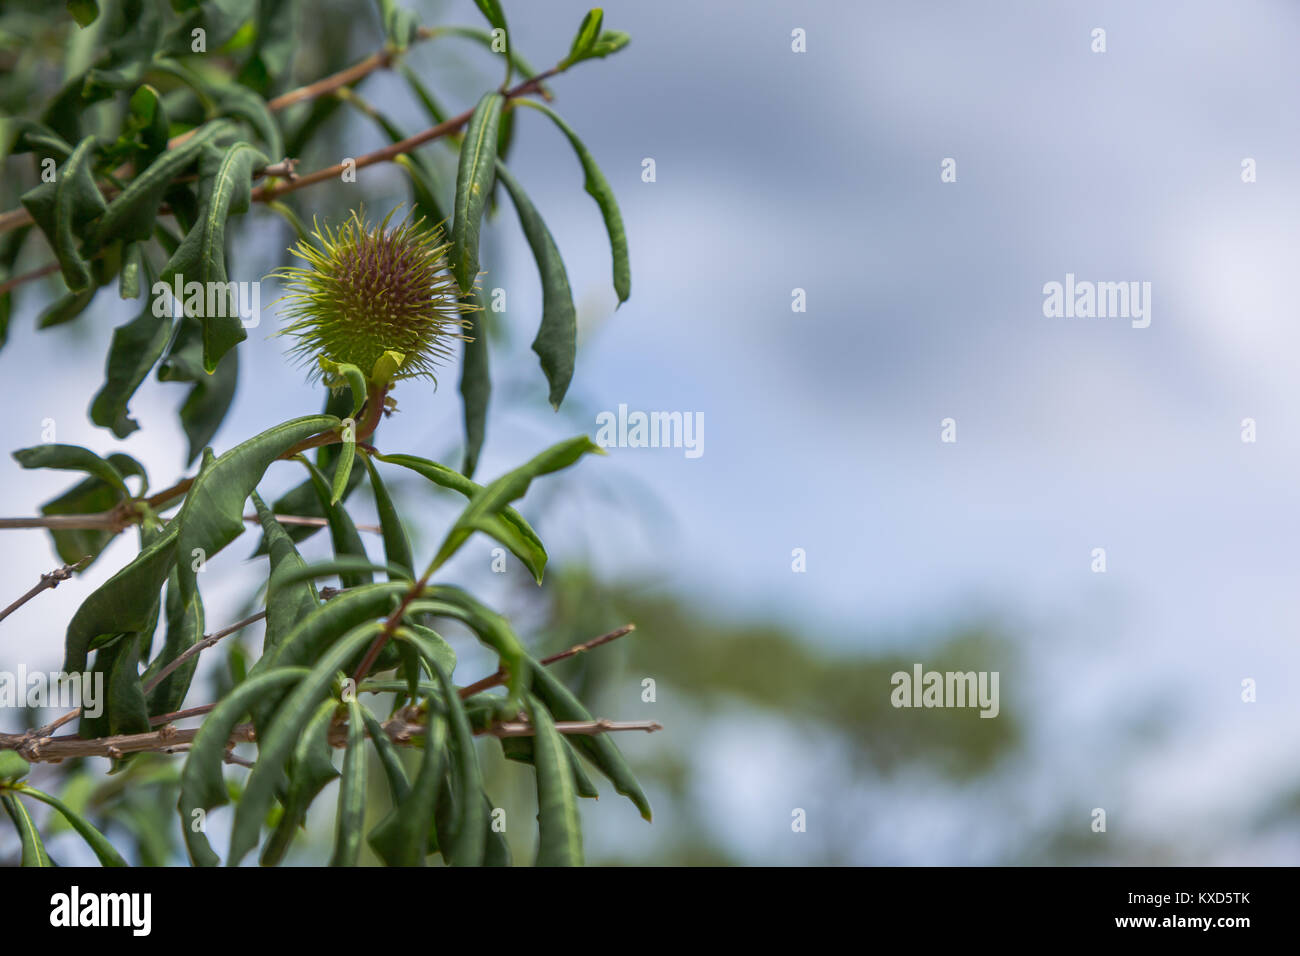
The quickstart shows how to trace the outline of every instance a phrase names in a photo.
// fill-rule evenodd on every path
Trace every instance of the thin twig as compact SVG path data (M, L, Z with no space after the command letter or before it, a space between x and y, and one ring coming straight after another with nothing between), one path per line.
M193 742L201 728L180 729L167 725L158 730L140 734L118 735L88 741L74 735L53 737L30 734L0 734L0 750L13 750L29 762L55 762L76 757L105 757L117 759L129 753L150 752L172 752ZM594 735L609 732L643 731L648 733L662 730L661 724L649 721L616 722L603 719L589 721L557 722L555 726L560 733L574 735ZM425 727L397 715L384 722L383 729L394 743L405 746L424 734ZM535 733L532 725L520 722L504 722L475 732L476 734L503 737L530 736ZM251 722L235 727L227 742L227 751L237 744L256 740L256 733ZM341 727L332 728L329 739L333 746L343 746L347 737Z
M143 693L147 695L167 677L189 660L196 656L204 650L213 646L225 637L237 632L266 617L266 611L262 610L251 616L203 638L180 654L161 670L143 686Z
M0 621L2 621L27 602L44 591L57 587L59 583L70 578L77 571L84 567L89 559L85 558L73 564L66 564L54 571L42 574L39 583L31 588L23 595L0 612Z
M541 665L548 665L584 652L619 638L635 630L635 624L629 624L541 660ZM503 683L507 676L501 669L493 674L461 689L458 693L462 700Z

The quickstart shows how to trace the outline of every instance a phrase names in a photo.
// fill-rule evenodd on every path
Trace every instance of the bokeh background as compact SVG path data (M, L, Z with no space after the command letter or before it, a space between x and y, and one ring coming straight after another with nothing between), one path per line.
M557 238L579 306L581 343L575 383L561 413L551 413L529 344L541 311L535 265L507 202L487 230L485 284L509 295L493 331L494 396L480 475L493 476L617 407L704 413L704 455L688 460L680 449L619 449L536 485L521 508L549 545L554 563L541 590L518 568L492 575L487 540L467 548L448 573L516 617L532 645L554 651L633 620L636 634L559 668L605 717L660 720L663 733L619 737L656 807L650 826L613 792L583 806L588 859L607 863L867 864L1287 864L1300 857L1299 549L1300 345L1295 289L1300 193L1300 90L1295 81L1300 9L1288 2L643 3L607 0L604 24L633 35L627 50L554 80L555 105L585 140L619 196L632 250L633 297L616 312L604 231L568 144L542 116L521 110L512 165ZM21 293L0 364L0 448L39 444L43 419L55 419L59 440L139 457L160 488L184 473L184 441L174 419L183 391L150 379L131 405L144 428L120 444L85 420L112 329L138 308L105 293L82 320L38 334L32 320L51 292L34 285ZM280 420L318 410L321 396L285 363L269 282L262 326L241 349L240 391L214 445L219 451ZM32 602L0 626L0 662L56 669L67 617L136 547L125 535L87 574ZM166 804L167 763L140 762L134 782L108 777L92 762L76 778L77 800L117 807L138 859L178 861L177 836L153 832L150 806ZM462 440L455 368L437 390L407 386L378 444L457 463ZM889 675L918 663L935 670L998 670L1002 713L891 708ZM1043 317L1042 286L1070 272L1082 279L1151 282L1152 323ZM446 38L414 48L407 60L457 112L500 79L496 60L475 44ZM377 19L354 4L321 3L306 24L296 75L305 82L320 51L345 49L357 60L382 44ZM203 583L210 630L241 617L262 573L251 532L212 562ZM564 55L585 3L505 3L516 46L540 66ZM354 185L299 191L298 210L334 218L360 202L379 210L407 198L401 170L375 166ZM245 215L235 243L234 278L257 280L281 263L289 230L262 208ZM15 597L58 562L41 531L4 531L0 576ZM0 464L7 515L28 515L73 481ZM426 552L457 510L417 480L396 485ZM341 115L306 170L387 144L365 118ZM493 742L482 744L499 800L519 820L531 816L530 771L506 764ZM399 77L375 74L359 90L413 132L427 124ZM190 704L261 646L254 630L208 654ZM413 4L426 22L480 23L469 1ZM461 683L490 671L490 660L462 636ZM426 148L452 186L455 155L436 143ZM302 478L285 464L263 486L274 493ZM314 832L326 841L333 808L327 791ZM516 859L531 857L529 827L514 828ZM959 440L940 442L940 420L952 417ZM1241 182L1243 158L1257 160L1258 182ZM73 861L84 850L52 840L51 851ZM791 312L792 289L806 289L807 313ZM1106 809L1107 833L1091 832L1093 808ZM944 158L956 159L957 182L939 181ZM807 53L791 52L792 29L806 30ZM1241 441L1242 419L1257 421L1258 442ZM1107 572L1090 570L1095 547L1107 549ZM807 811L807 833L792 832L793 809ZM1106 53L1090 50L1095 27L1106 29ZM655 159L656 182L642 182L643 159ZM1257 702L1240 699L1246 678L1257 682ZM17 852L0 831L0 858ZM321 857L305 842L296 861Z

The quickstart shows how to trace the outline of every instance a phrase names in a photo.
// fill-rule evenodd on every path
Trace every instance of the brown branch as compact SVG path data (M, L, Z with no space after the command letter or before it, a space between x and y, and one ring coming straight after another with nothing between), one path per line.
M140 734L118 735L88 741L74 735L52 737L33 734L0 734L0 750L13 750L29 762L56 762L77 757L106 757L116 759L130 753L149 752L173 753L192 743L201 728L178 729L168 724L158 730ZM554 725L561 734L594 735L609 732L643 731L648 733L662 730L661 724L649 721L619 722L598 719L590 721L558 722ZM398 715L382 723L383 730L395 744L406 745L424 734L425 727ZM530 736L535 733L532 725L521 722L504 722L476 731L476 735L503 737ZM240 743L256 741L253 724L247 723L235 727L227 743L227 750ZM329 738L332 746L343 746L347 735L341 725L331 729Z
M70 578L77 571L84 567L89 559L85 558L74 564L66 564L54 571L42 574L39 583L31 588L23 595L0 612L0 621L2 621L27 602L44 591L57 587L59 583Z
M548 665L584 652L619 638L635 630L635 625L630 623L624 626L593 639L543 659L539 663ZM503 683L507 676L501 669L493 674L461 689L458 693L462 700Z

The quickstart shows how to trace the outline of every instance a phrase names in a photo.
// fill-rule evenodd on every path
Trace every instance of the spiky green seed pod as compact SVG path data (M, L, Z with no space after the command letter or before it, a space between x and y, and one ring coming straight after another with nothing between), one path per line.
M390 230L394 210L376 227L356 211L337 229L315 223L310 240L300 240L290 251L307 265L282 268L273 274L287 282L284 313L289 323L280 333L297 339L289 351L300 358L312 379L333 378L322 372L321 357L330 363L355 365L374 385L385 386L393 380L420 377L434 378L434 369L452 356L454 342L467 338L462 331L471 325L463 316L478 307L462 299L456 281L448 272L448 244L440 227L429 227L421 220L407 218ZM397 353L402 360L394 373L391 356L381 364L384 353ZM335 388L345 383L328 379L325 383ZM375 381L376 373L387 381Z

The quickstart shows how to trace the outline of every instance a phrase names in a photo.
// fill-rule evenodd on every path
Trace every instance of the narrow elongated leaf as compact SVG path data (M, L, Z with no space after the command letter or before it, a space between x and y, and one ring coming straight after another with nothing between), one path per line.
M425 589L422 598L412 602L407 608L407 617L418 619L419 613L429 613L462 621L472 629L480 641L497 652L500 666L506 674L507 698L502 700L502 709L516 711L522 706L522 696L528 687L531 673L523 646L505 618L490 609L463 590L450 586L434 586Z
M362 715L366 730L377 752L388 783L390 794L395 807L405 800L410 791L410 782L395 746L380 722L369 709L362 707Z
M59 170L54 183L44 183L23 195L22 202L39 228L44 232L60 264L64 280L71 293L83 292L91 286L92 279L90 266L83 252L90 252L94 243L86 243L83 251L83 234L91 223L104 214L106 206L94 178L93 165L96 148L95 138L89 135L79 143Z
M179 564L182 599L187 600L196 586L195 573L191 561L199 551L206 562L244 531L243 515L245 502L272 462L301 440L338 426L338 420L332 416L314 415L291 420L261 433L222 455L196 477L173 524L179 527L177 547L183 559Z
M491 91L481 98L466 129L460 150L451 241L452 270L462 293L468 293L474 286L479 270L479 234L485 204L491 192L495 176L497 136L504 96Z
M146 682L195 644L202 639L205 621L204 608L200 594L196 590L188 602L181 602L178 574L173 570L167 586L165 602L166 633L162 650L143 676ZM191 658L166 677L147 695L148 713L154 715L174 712L180 708L189 689L198 661L198 656Z
M549 402L558 410L573 376L576 354L576 312L568 279L561 257L549 230L519 184L503 165L497 162L497 176L509 191L522 227L538 266L543 288L543 316L537 335L532 343L550 387Z
M179 411L180 422L187 438L188 447L186 461L191 464L210 442L223 421L232 403L238 379L238 350L232 348L220 361L212 374L203 374L196 381Z
M273 833L267 840L260 858L261 866L278 865L303 824L309 807L321 790L339 774L333 763L329 733L338 704L332 698L321 702L307 723L294 749L289 765L289 787L284 803L284 811Z
M162 282L171 283L176 276L183 276L186 284L195 281L202 283L207 290L225 286L228 280L225 258L225 238L227 222L232 215L247 211L251 198L252 173L269 162L262 153L248 143L236 142L224 150L205 149L199 157L200 197L201 208L198 220L170 259L162 274ZM223 355L247 336L238 315L209 313L206 307L202 315L204 368L211 373ZM225 296L224 307L211 310L217 313L231 313L230 296Z
M30 771L30 764L16 752L11 750L0 751L0 784L11 784L25 777Z
M258 494L254 491L250 496L256 509L268 547L270 559L270 574L268 579L266 603L267 613L264 642L264 654L273 649L298 621L317 608L319 602L315 589L309 580L287 581L286 577L307 566L291 539Z
M227 865L234 866L256 845L262 824L273 799L287 759L306 721L321 698L327 693L338 672L372 640L382 626L382 622L367 622L341 638L326 651L315 664L309 675L303 678L288 695L270 722L269 729L260 739L258 760L249 776L235 816Z
M309 564L285 573L282 581L287 584L337 575L349 577L359 573L367 576L375 572L387 573L390 580L404 580L409 582L413 580L404 570L395 566L376 564L361 556L347 555L330 560Z
M337 506L346 491L356 453L355 424L351 419L345 421L342 436L341 451L332 482L329 503L331 507Z
M78 26L84 28L91 25L98 17L100 13L97 0L67 0L67 6Z
M95 245L101 245L116 238L144 241L150 239L153 233L159 205L175 178L196 161L204 149L226 139L236 131L234 125L227 120L216 120L200 127L184 142L165 152L135 176L122 192L110 202L96 228Z
M51 443L14 451L12 456L24 469L45 468L83 472L98 478L115 487L124 494L129 494L123 477L112 464L98 455L80 446Z
M79 724L79 734L88 740L110 735L146 733L152 730L140 676L141 643L151 637L159 612L159 601L156 595L151 602L149 615L145 628L137 632L127 633L97 651L93 667L95 682L104 674L105 699L102 703L102 712L94 716L89 708L84 709Z
M93 424L110 429L119 438L125 438L141 426L128 414L128 404L135 392L162 355L171 337L173 323L170 314L158 315L150 301L136 318L117 328L113 334L106 363L105 382L92 401L89 412Z
M540 581L547 558L547 553L540 539L528 523L512 508L502 507L497 516L483 521L483 530L504 544L525 564L536 580ZM378 455L379 460L413 470L437 485L457 492L472 500L484 488L459 473L436 462L414 456L398 455Z
M491 393L491 384L485 310L467 314L466 319L471 323L462 350L461 376L459 386L463 404L466 444L462 472L469 479L474 474L485 438L487 412ZM479 303L482 308L483 302L480 295Z
M180 529L179 521L173 521L128 564L87 597L69 623L66 635L64 671L77 672L85 670L88 653L93 642L102 636L151 631L156 619L159 593L175 562L177 541Z
M603 20L603 12L599 7L589 11L584 17L571 45L570 53L566 58L563 65L567 66L584 58L595 44L600 33Z
M576 792L580 797L594 799L599 798L599 793L586 771L577 753L565 737L561 735L569 758ZM534 742L533 737L505 737L500 739L503 755L510 760L531 765L535 763Z
M56 797L25 785L20 788L20 792L53 807L84 840L94 853L103 867L127 867L127 863L102 833L81 816Z
M289 633L257 662L250 675L275 667L307 664L317 659L324 653L332 639L368 620L387 615L410 587L406 582L381 582L345 592L322 604L296 624Z
M432 708L428 706L428 719L421 762L415 781L401 798L394 797L394 808L369 834L368 843L388 866L424 866L439 793L446 773L446 755L447 721ZM377 741L376 731L372 727L371 733Z
M17 830L20 838L21 854L20 865L24 867L49 867L53 865L46 851L41 837L25 807L16 797L8 794L0 794L0 803L5 809Z
M388 564L404 570L408 578L414 579L414 563L409 540L386 487L369 455L363 453L362 457L367 468L380 520L384 543L385 555Z
M271 508L274 513L310 517L325 518L325 513L310 477L273 501ZM349 414L349 410L355 405L349 388L344 388L335 393L327 390L323 413L337 416L340 420ZM316 456L316 464L323 474L332 474L336 464L340 446L332 444L319 447ZM294 543L300 543L323 529L324 525L301 525L293 524L284 529ZM348 482L348 495L361 483L362 474L355 468ZM266 542L264 536L255 554L266 554Z
M328 522L335 554L337 558L355 557L361 559L366 565L370 564L364 545L348 512L331 501L331 492L319 470L305 458L299 457L300 461L308 470ZM339 572L344 587L351 588L371 583L373 578L370 572L363 568L354 567Z
M630 799L647 821L651 820L652 814L649 803L624 757L607 734L593 735L575 735L571 742L573 747L589 759L614 785L616 790ZM545 668L532 662L532 692L544 703L556 721L591 721L593 717L570 690Z
M460 698L436 655L421 642L419 646L439 682L451 729L450 739L453 762L453 777L459 810L454 842L441 847L445 859L451 864L461 866L482 866L486 844L486 819L482 797L484 786L471 726Z
M524 465L496 479L474 495L468 506L449 531L433 561L432 568L439 567L458 550L474 531L483 531L498 538L505 522L498 520L507 505L525 494L532 480L537 477L567 467L589 452L604 454L586 435L558 443L536 456ZM534 573L540 584L542 565Z
M620 305L630 297L630 263L625 226L613 191L590 152L571 127L551 107L537 101L524 99L519 103L535 108L548 115L569 140L583 168L585 180L584 185L586 192L592 196L600 209L610 241L613 265L613 283Z
M348 735L340 783L334 852L330 862L330 866L356 866L359 860L362 842L366 800L366 753L364 720L359 706L353 697L347 701L349 716Z
M569 759L561 736L551 716L535 697L529 695L527 710L535 731L534 753L539 813L539 842L536 862L538 866L582 866L582 842L576 791Z
M205 835L206 813L209 809L226 804L229 798L222 771L227 742L235 726L257 699L269 689L277 689L305 678L309 672L305 667L279 669L246 679L208 714L193 741L182 770L178 805L185 844L192 864L196 866L215 866L221 862Z

